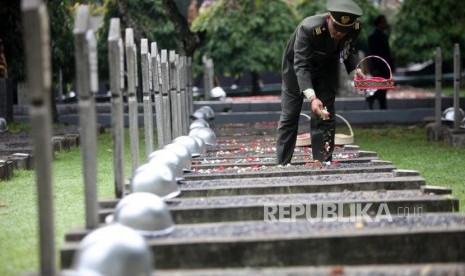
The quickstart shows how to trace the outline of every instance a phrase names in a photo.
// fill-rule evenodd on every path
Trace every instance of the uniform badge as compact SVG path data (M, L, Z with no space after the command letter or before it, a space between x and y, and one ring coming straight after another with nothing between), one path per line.
M346 24L350 21L350 17L348 16L342 16L341 18L341 22L344 24Z

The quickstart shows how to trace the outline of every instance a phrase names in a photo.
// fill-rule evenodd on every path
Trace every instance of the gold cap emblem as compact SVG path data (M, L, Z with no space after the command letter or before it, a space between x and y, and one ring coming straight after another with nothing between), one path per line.
M346 24L350 21L350 17L348 16L342 16L341 19L341 23Z

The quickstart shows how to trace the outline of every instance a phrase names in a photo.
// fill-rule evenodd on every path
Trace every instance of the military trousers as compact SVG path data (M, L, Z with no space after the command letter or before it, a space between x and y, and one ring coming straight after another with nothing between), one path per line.
M330 68L326 68L319 73L312 75L312 82L317 98L323 102L323 106L330 112L330 118L325 120L322 119L319 114L311 113L310 128L313 160L326 161L331 161L334 148L335 130L335 106L334 106L337 87L337 63ZM302 110L303 98L297 83L295 72L293 77L292 74L283 75L283 81L281 99L281 106L282 110L278 127L277 141L276 143L277 163L283 165L291 163L297 138L300 114ZM309 104L306 100L304 104Z

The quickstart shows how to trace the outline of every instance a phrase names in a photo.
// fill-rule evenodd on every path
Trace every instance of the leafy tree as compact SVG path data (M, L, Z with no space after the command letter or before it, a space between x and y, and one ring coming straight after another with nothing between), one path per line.
M178 40L178 49L179 53L188 56L192 56L194 52L199 46L203 40L204 36L204 33L195 33L191 32L189 25L187 21L187 16L184 16L180 9L181 6L173 0L163 0L162 2L169 16L170 21L173 23Z
M73 64L69 53L73 51L73 45L72 30L73 18L70 9L70 0L53 1L46 1L49 16L51 44L52 62L53 69L62 67L66 76L71 75L68 73L69 64ZM0 33L0 37L4 38L5 50L8 60L10 76L21 82L25 76L24 44L22 37L22 33L21 12L20 7L21 1L7 1L0 6L0 22L2 27ZM57 81L56 75L53 81ZM57 70L54 70L55 75Z
M69 0L56 1L48 0L46 3L49 16L51 48L52 80L54 89L58 83L58 72L61 67L63 74L63 80L66 84L72 82L74 75L74 62L73 55L70 55L73 51L72 24L73 20L70 8L70 4ZM2 26L0 35L4 40L6 56L9 67L9 77L14 80L14 86L18 82L24 81L26 76L24 50L24 44L22 36L21 10L20 7L21 1L5 1L0 7L0 25ZM56 107L52 93L51 96L53 100L54 121L57 122Z
M151 43L156 41L159 49L175 49L178 53L190 56L197 47L200 42L199 37L190 31L185 17L181 14L173 0L106 0L104 3L104 14L103 25L98 32L99 61L100 75L101 79L105 79L108 74L108 56L107 41L110 19L116 17L121 19L122 38L124 35L124 28L133 28L134 33L135 43L139 46L141 38L147 38Z
M135 41L136 45L140 45L140 40L145 37L151 42L157 42L158 49L176 49L178 41L174 31L174 26L168 19L167 13L160 0L106 0L104 4L104 11L103 25L98 31L99 67L99 78L105 80L108 76L108 47L107 43L110 20L112 18L121 18L121 23L122 37L124 42L125 28L133 28Z
M374 20L379 13L377 9L373 5L371 1L365 0L353 0L362 8L363 14L360 18L363 28L356 42L355 46L357 50L360 50L366 53L368 52L368 36L372 33L374 28L373 23ZM326 5L327 0L315 0L311 1L303 0L299 0L295 2L295 8L297 11L301 20L306 17L318 14L327 12Z
M416 0L404 0L395 22L394 29L395 38L394 43L394 53L398 62L403 61L404 63L411 62L419 62L434 58L434 51L437 46L442 47L442 55L445 60L451 60L453 56L453 46L455 42L465 46L465 21L463 21L463 15L465 11L465 1L446 0L438 1Z
M74 53L74 42L73 33L74 19L71 7L71 2L68 0L55 1L50 0L46 1L50 20L50 27L52 67L52 76L54 87L54 89L57 89L59 78L59 71L61 70L64 84L71 84L75 78L74 55L69 53Z
M58 68L63 68L64 80L71 81L74 70L72 55L68 54L73 51L73 43L72 32L73 18L70 9L70 4L69 0L54 1L46 0L49 17L51 44L51 58L53 74L53 80L55 84L58 80L57 76ZM21 1L6 1L0 8L0 22L2 27L0 35L4 40L10 76L18 81L23 81L25 76L24 44L22 37L22 33L21 12L20 7Z
M3 39L5 56L7 60L9 77L18 81L22 81L25 76L25 72L24 45L22 39L22 33L20 1L12 0L5 0L0 6L0 37Z
M296 15L292 8L283 0L270 1L260 0L219 0L204 11L193 21L192 30L200 32L206 32L205 42L197 52L196 61L200 60L200 55L205 55L213 59L216 73L230 75L239 75L246 72L261 73L269 70L278 72L280 69L283 50L296 24Z

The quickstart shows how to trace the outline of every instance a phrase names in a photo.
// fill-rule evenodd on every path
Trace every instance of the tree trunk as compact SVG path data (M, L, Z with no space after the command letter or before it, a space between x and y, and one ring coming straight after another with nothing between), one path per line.
M59 118L57 104L55 94L52 90L50 94L51 96L51 102L50 100L51 107L52 111L51 109L52 120L54 124L58 124L59 122Z
M251 76L252 86L252 94L255 95L259 95L261 91L260 80L260 75L256 72L250 72Z
M192 56L197 47L201 44L204 36L200 33L195 33L191 32L186 18L182 15L178 8L176 4L173 0L161 0L166 9L168 13L172 23L174 24L176 32L180 42L179 48L179 52L181 55Z
M134 39L135 41L139 41L143 38L143 31L132 17L129 12L127 5L127 1L125 0L117 0L118 10L119 8L120 13L125 24L124 25L128 28L132 28L133 30L134 35Z

